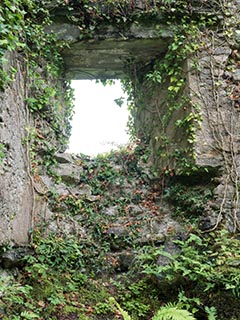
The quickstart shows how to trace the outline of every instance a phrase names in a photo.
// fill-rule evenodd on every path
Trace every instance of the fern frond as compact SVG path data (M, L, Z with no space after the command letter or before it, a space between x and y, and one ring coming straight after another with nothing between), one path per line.
M110 304L111 304L117 308L117 309L121 314L124 320L132 320L129 314L124 310L123 310L116 300L115 301L114 297L110 297L109 300Z
M153 320L196 320L196 319L189 311L182 309L177 305L171 304L167 304L167 305L161 308L152 319Z
M208 320L217 320L217 313L215 307L210 307L210 308L206 306L205 309L206 312L208 316Z

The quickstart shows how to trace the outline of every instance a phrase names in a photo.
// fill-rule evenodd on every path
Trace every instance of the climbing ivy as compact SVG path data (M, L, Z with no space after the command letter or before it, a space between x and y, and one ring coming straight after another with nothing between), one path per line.
M173 174L174 171L176 174L189 175L200 169L195 163L194 144L196 141L196 130L200 127L202 119L199 106L192 103L191 98L186 89L186 70L190 68L186 64L186 60L191 58L192 64L191 69L189 72L198 67L196 62L193 58L195 53L200 49L201 43L198 41L201 30L213 25L218 21L215 16L201 16L196 17L191 14L188 16L184 14L181 18L174 16L168 18L167 24L172 24L170 28L173 32L173 36L165 54L160 58L155 60L152 69L145 74L145 86L150 93L146 92L149 96L153 95L156 91L162 90L165 95L164 102L164 113L161 106L157 102L152 112L155 112L158 120L156 125L158 129L156 134L154 143L158 146L158 150L151 151L157 153L153 156L156 160L155 167L158 173ZM173 131L183 136L186 143L182 146L173 141L167 132L169 124L174 118L175 120ZM140 104L145 102L145 97L141 98L141 93L139 98ZM156 167L160 163L165 163L165 166L158 169ZM145 130L148 135L149 128ZM180 13L183 12L180 8Z
M66 145L70 131L69 121L72 114L72 93L68 82L64 81L61 83L55 79L62 77L63 65L60 50L64 44L56 41L55 36L45 32L45 27L51 23L50 14L48 6L52 1L45 1L44 5L38 1L21 0L14 0L12 1L4 0L0 10L0 15L1 19L0 24L0 62L2 66L0 74L0 89L4 92L15 78L20 69L15 58L17 54L20 63L24 63L25 69L23 72L25 80L25 102L30 112L34 114L34 118L41 118L48 122L60 144ZM59 100L59 96L63 96L63 101Z
M141 143L134 152L111 155L108 159L92 159L81 158L82 172L79 183L88 184L92 192L91 197L72 194L60 197L52 189L49 203L50 207L56 209L56 224L61 218L61 209L66 210L69 220L79 215L81 227L88 227L93 235L85 237L84 230L80 229L74 236L67 236L56 232L43 237L36 229L32 244L33 254L26 258L24 270L17 279L1 280L0 316L4 319L22 319L72 317L83 319L94 319L99 315L118 318L119 312L129 318L121 306L128 311L133 319L162 317L161 312L154 312L167 301L179 301L179 304L168 305L161 311L168 311L167 316L176 313L188 316L190 311L200 319L210 315L214 320L215 309L208 305L210 300L218 308L222 290L229 297L238 311L239 283L239 257L238 240L227 236L223 233L217 233L212 237L196 236L193 232L186 241L176 241L183 252L176 258L166 254L172 263L159 267L158 258L162 251L157 250L157 241L151 246L141 246L145 253L140 263L128 273L121 282L117 276L109 282L100 280L96 275L106 272L119 271L119 264L114 255L107 255L111 250L116 252L120 248L130 252L129 248L137 247L136 241L140 233L143 220L147 218L152 225L152 218L157 216L161 222L162 213L155 200L159 195L138 186L144 186L144 176L139 165L139 158L146 160L143 144L145 137L141 137ZM66 113L61 113L62 105L57 98L62 95L62 86L53 80L61 75L62 64L59 50L63 44L59 44L53 36L44 33L44 28L50 21L50 11L60 7L66 9L67 19L77 24L82 32L80 38L86 39L92 37L102 23L114 23L121 31L135 19L160 19L167 22L174 33L173 40L166 51L164 62L158 60L150 66L146 77L139 77L138 81L145 80L153 86L167 84L168 111L163 120L164 125L176 110L185 108L190 102L186 97L184 91L185 80L183 76L185 59L199 49L198 36L199 31L216 22L215 13L203 18L196 15L189 1L143 1L143 7L139 9L135 1L67 1L37 1L3 0L3 5L0 9L1 36L0 41L1 49L0 54L4 67L1 72L1 90L7 90L18 71L14 66L8 73L7 55L17 53L21 54L27 67L25 71L28 78L26 96L26 106L37 124L39 119L50 124L58 140L64 145L66 134L62 134L62 124L70 119L72 94L67 83L63 83L69 105ZM27 128L27 136L25 140L32 163L32 175L38 180L38 165L42 164L50 172L57 148L53 148L47 132L43 132L41 126ZM189 213L195 217L204 210L204 206L212 194L193 188L192 193L183 185L170 186L166 191L165 196L177 209L176 213L184 218L184 206L190 206ZM175 122L176 127L184 129L188 135L190 147L194 142L195 124L201 121L197 107ZM137 107L132 100L138 93L138 84L130 69L129 75L130 80L125 80L125 87L130 96L129 105L134 117ZM193 172L193 165L183 156L191 151L175 149L174 156L182 165L180 173ZM124 225L128 235L114 235L108 230L116 225L119 216L124 217ZM111 204L118 205L119 215L107 217L104 207ZM123 173L110 166L110 162L114 157L123 167ZM200 7L213 9L216 1L199 1ZM108 187L118 195L114 200L108 195L107 199L102 199L102 195L106 196ZM134 192L126 192L133 178L138 178ZM163 130L162 140L165 148L170 143L169 138ZM120 303L113 302L117 309L108 304L112 294ZM5 155L4 145L0 144L0 164ZM144 209L143 215L133 211L134 206ZM138 75L142 72L141 68L133 66ZM139 220L135 222L132 216L139 214ZM171 167L167 169L170 175L174 175ZM184 287L186 295L178 293ZM43 160L39 158L39 149L43 155ZM198 296L195 288L199 289L201 301ZM176 306L186 311L176 310ZM148 92L151 96L151 85ZM188 229L191 234L191 224Z

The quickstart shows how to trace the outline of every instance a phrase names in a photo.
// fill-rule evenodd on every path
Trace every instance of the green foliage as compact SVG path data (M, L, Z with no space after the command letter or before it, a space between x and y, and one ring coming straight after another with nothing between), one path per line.
M1 312L0 315L4 317L2 319L6 320L10 318L7 317L9 311L13 319L20 319L18 316L26 305L27 304L27 309L30 310L26 313L34 313L35 309L34 305L33 304L29 302L27 303L29 295L30 296L31 296L32 288L30 285L24 285L20 283L15 281L16 280L12 277L8 277L10 278L2 278L0 281L0 286L1 294L0 305L1 309L5 308L5 314L1 315Z
M190 175L195 172L199 172L199 167L195 165L195 156L193 146L196 140L196 132L202 121L200 111L198 106L193 104L188 93L186 95L186 60L190 61L196 52L200 50L199 35L203 29L216 22L213 16L206 16L202 14L195 16L190 12L186 13L188 6L187 1L168 1L166 7L174 14L166 16L166 22L170 29L174 34L171 41L168 46L165 54L160 58L155 60L153 65L148 73L144 75L145 79L146 94L150 96L152 92L159 90L163 90L165 97L164 107L156 104L156 110L152 109L156 114L159 113L159 121L155 123L157 135L155 138L157 146L154 151L154 157L156 161L155 169L160 173L171 174L174 172L179 175ZM177 136L182 136L182 140L187 143L179 143L175 141ZM144 108L145 100L144 96L141 102L141 91L138 97ZM143 134L146 130L146 137L149 133L151 139L151 133L149 128L143 129ZM176 123L173 129L172 120ZM174 140L171 133L174 132ZM164 108L164 114L161 113ZM161 168L158 167L160 162ZM193 68L197 68L196 64ZM156 148L158 152L156 155Z
M125 147L127 148L123 148L105 155L100 155L94 159L91 159L85 156L82 156L82 163L83 171L80 176L80 183L87 184L91 187L92 195L103 195L108 190L110 186L114 186L116 183L120 185L120 189L124 182L125 179L130 180L141 175L141 167L138 166L138 160L141 155L140 147L135 149L130 146ZM113 163L120 165L122 169L120 171Z
M174 183L168 187L164 191L164 198L170 203L174 206L174 210L173 215L177 217L182 217L190 219L195 219L199 217L203 214L207 202L213 197L211 189L208 182L208 189L205 184L196 186L179 183Z
M0 315L2 319L45 319L54 320L64 316L82 319L95 319L98 314L106 318L118 317L120 312L124 320L137 319L149 319L162 304L178 296L178 302L166 305L156 312L152 319L191 319L201 311L211 320L217 319L216 309L208 306L211 299L221 292L237 300L240 294L240 280L239 267L240 253L238 240L223 232L208 236L191 234L186 241L176 241L182 253L174 257L154 247L142 248L146 251L137 270L143 271L137 280L130 271L126 276L128 281L107 283L97 277L116 268L118 262L111 258L115 267L110 268L107 254L113 246L119 250L122 244L128 249L136 246L134 241L141 231L132 221L129 204L142 205L153 214L159 213L151 197L145 199L142 191L137 189L133 194L126 194L125 182L131 183L133 179L142 175L142 171L138 164L140 158L148 160L143 145L147 141L142 140L135 150L121 151L94 160L84 157L80 159L83 169L80 183L90 185L92 195L99 197L93 201L73 195L61 198L55 195L48 201L56 210L64 206L70 219L77 215L81 217L80 225L91 231L91 236L78 234L71 236L57 234L41 235L35 232L33 242L34 254L26 259L26 265L18 277L0 281ZM60 48L66 44L57 42L53 35L45 34L44 29L50 22L50 13L48 9L52 10L52 1L2 0L0 11L0 89L4 90L16 77L17 67L8 65L8 55L16 51L21 53L26 65L27 90L26 103L35 120L42 119L50 125L55 136L45 134L39 129L27 128L28 136L25 143L30 146L29 151L32 162L32 173L37 176L37 167L40 163L50 172L55 162L53 157L56 149L52 147L52 140L56 140L65 145L70 129L69 123L72 113L72 92L68 82L64 82L65 102L59 101L59 96L62 96L62 85L53 79L61 78L62 66ZM157 61L145 78L153 85L166 85L168 89L168 112L162 119L163 129L161 139L165 148L169 145L169 140L164 128L174 112L187 107L190 101L183 96L184 84L184 60L199 50L198 33L200 29L216 22L215 18L192 15L188 1L176 1L172 0L156 1L150 5L148 1L143 1L143 11L136 10L134 1L124 0L120 1L106 0L99 2L94 0L78 1L69 1L57 0L53 4L67 10L66 18L76 24L81 31L80 39L92 38L100 25L112 23L119 28L119 34L134 21L160 20L166 22L174 34L173 40L169 45L163 61ZM206 201L212 196L210 192L177 184L167 189L165 197L175 205L177 216L186 214L194 216L202 214ZM114 204L118 206L119 216L131 216L127 222L129 234L121 238L116 235L113 240L106 230L116 221L116 217L104 218L101 209ZM196 108L175 122L176 128L186 130L190 147L194 142L196 125L202 120ZM132 119L138 110L134 102L137 95L137 84L127 80L122 80L123 86L128 95L128 103L131 113L130 128L132 139L137 138ZM190 173L193 168L191 164L184 156L189 150L173 149L173 156L181 165L181 173L186 173L186 167ZM161 267L156 262L160 254L169 258L169 264ZM169 298L161 286L164 281L170 285L173 296ZM0 165L6 155L6 146L0 143ZM138 67L133 63L129 75L134 81ZM122 165L123 172L110 164L113 160ZM38 158L38 150L45 150L42 163ZM102 199L112 187L112 195ZM120 105L122 101L121 97L116 102ZM113 192L119 195L113 199ZM61 218L61 212L55 219Z
M0 310L4 309L4 314L3 319L20 319L47 318L51 320L55 320L57 315L72 313L82 315L86 312L89 305L93 305L91 312L97 314L111 313L111 308L107 307L106 302L109 296L103 286L98 285L97 281L92 279L88 275L81 272L82 268L88 266L89 261L86 260L87 251L85 245L79 244L77 238L70 237L65 239L55 236L50 236L46 238L42 238L38 235L34 239L33 247L35 251L33 255L26 257L25 262L26 265L23 270L19 279L11 279L1 280L0 287L1 294L0 303Z
M117 204L122 218L127 218L129 212L125 211L128 205L132 204L133 194L128 199L123 192L120 199L96 199L92 202L83 197L78 198L73 195L59 198L55 195L56 204L64 205L65 210L69 212L70 219L79 214L81 227L87 228L89 234L82 236L76 232L74 236L55 234L42 235L36 231L33 240L33 247L34 253L26 259L26 264L19 279L13 279L4 290L4 298L0 299L0 306L6 310L5 319L20 319L39 315L39 319L44 318L54 320L62 315L94 319L101 317L110 319L124 311L124 315L134 320L141 319L150 319L153 315L161 317L176 317L185 316L187 312L200 320L202 315L212 320L216 317L213 307L212 299L218 292L228 294L233 299L239 285L239 248L237 240L224 233L211 236L193 234L184 241L177 242L181 250L181 254L175 257L162 252L162 248L144 247L138 248L134 241L134 234L120 237L112 240L110 235L104 232L116 222L115 217L107 217L101 213L108 205ZM133 268L126 275L119 271L119 277L115 272L119 266L116 256L110 251L113 241L126 245L128 251L130 246L137 252L145 250L140 262L135 260ZM86 171L88 164L95 175L104 180L112 177L114 165L105 158L99 158L95 161L82 156L79 160ZM117 172L125 179L131 174L136 178L135 168L131 173L131 160L135 163L135 157L140 156L142 150L138 150L139 155L127 154L110 155L111 161L115 160L123 164L123 171L119 170L119 164ZM174 303L174 308L167 313L158 312L159 308L169 302ZM166 255L170 261L169 265L160 266L156 263L160 255ZM149 200L141 194L137 193L140 199L135 198L136 204L144 201L145 206ZM121 310L115 305L108 303L111 295L118 303ZM116 183L115 177L109 186L112 192ZM105 167L110 174L104 172L105 163L113 165ZM114 280L108 281L114 270ZM134 232L134 226L130 226L129 231ZM55 217L61 220L61 212ZM153 204L151 201L149 207L149 212ZM146 218L141 216L141 222ZM116 245L117 250L122 248ZM131 222L132 216L127 223ZM128 163L126 167L124 160Z
M208 316L208 320L217 320L217 315L216 308L214 307L207 307L206 305L205 310Z
M88 237L80 242L76 236L71 236L63 237L53 233L46 238L42 238L39 234L34 234L35 250L35 257L30 256L28 261L32 266L36 265L37 269L41 264L45 269L45 266L59 272L66 270L77 272L80 272L87 269L89 274L92 273L97 273L107 267L107 263L105 255L109 250L109 243L104 239L98 239L102 234L100 230L96 226L93 237ZM93 222L89 221L85 220L89 227L93 226L93 229L98 222L99 221Z
M131 182L134 178L141 182L137 160L141 156L142 152L140 146L135 154L134 150L122 151L103 157L92 159L84 156L78 157L76 161L84 172L81 178L88 184L97 191L93 202L89 195L79 195L59 196L55 193L51 197L49 205L53 206L53 212L59 212L58 208L64 207L67 213L65 217L71 221L77 215L80 227L88 230L88 234L83 236L79 233L76 224L76 234L71 236L58 233L43 236L36 229L33 235L33 244L34 254L27 258L21 281L23 285L27 285L33 288L26 299L34 305L33 312L50 319L55 314L59 312L87 314L89 309L93 318L102 315L111 316L115 311L108 305L108 297L112 295L112 290L116 290L115 296L134 319L145 317L149 316L153 304L157 303L157 295L153 288L150 293L146 281L138 281L123 283L121 289L115 283L108 286L97 277L106 272L111 272L118 268L118 260L110 254L110 246L115 245L118 251L120 246L133 246L133 240L138 231L139 224L134 225L127 210L132 198L136 204L144 200L143 194L139 191L134 194L128 194L124 189L123 184ZM108 228L111 228L119 217L120 214L126 222L129 234L118 237L107 233ZM119 215L109 216L102 214L106 208L114 204L119 209ZM27 308L20 307L19 313L23 311L32 312ZM56 217L58 223L62 217L61 211ZM39 303L45 306L43 311L38 307ZM79 301L79 305L73 306L75 300ZM8 313L14 310L12 305ZM149 207L150 209L153 202L149 202ZM148 202L144 202L145 207ZM104 197L102 192L106 193Z
M94 307L94 314L102 315L111 313L112 312L112 308L110 304L107 302L98 302Z
M171 43L169 44L167 52L164 57L164 60L160 60L155 62L154 69L146 75L146 78L152 82L156 83L161 84L168 81L169 83L168 89L169 93L169 99L173 98L174 99L176 95L184 85L183 72L183 62L192 54L198 49L198 43L197 45L196 40L199 30L199 26L195 22L190 25L187 17L183 17L179 25L173 27L175 34L173 39Z
M132 319L126 311L122 309L118 302L112 297L110 297L109 300L110 303L118 309L123 317L124 320L130 320Z
M152 319L153 320L196 320L196 319L189 311L181 309L178 305L174 305L170 303L165 306L160 308L160 310L156 313Z
M136 105L135 101L136 97L134 93L134 86L133 81L130 80L131 76L126 77L126 78L121 80L122 88L123 92L126 94L127 98L127 105L129 113L128 123L127 124L129 139L131 142L135 143L137 138L136 129L134 125L134 118L137 108L136 110Z
M142 6L142 11L138 10L137 6L135 2L129 2L129 0L121 0L117 1L111 0L102 0L101 3L94 0L85 0L84 2L80 1L72 3L71 1L66 1L64 5L62 2L63 11L65 8L67 19L72 23L77 24L80 30L81 30L80 39L93 38L95 33L98 31L101 26L107 24L111 24L115 26L119 29L121 33L128 28L130 23L134 21L138 21L141 17L146 15L150 18L156 18L158 10L157 2L155 5L149 4L149 1L143 1ZM164 11L164 5L160 8Z
M25 65L24 75L27 87L26 98L26 104L31 112L42 118L49 123L53 133L60 144L66 145L70 131L70 126L69 122L71 118L73 105L72 100L73 96L68 82L56 80L56 78L60 78L63 69L60 49L64 44L56 40L54 35L45 32L45 27L51 23L50 16L48 8L52 1L44 1L44 4L38 1L20 0L3 0L0 10L0 63L2 66L0 73L0 89L4 90L15 78L19 68L15 63L18 59L13 60L12 58L17 52L21 52L21 62L23 61ZM39 147L43 140L40 139L33 144ZM62 84L66 89L63 93ZM59 100L59 96L63 97L62 101ZM53 141L50 135L49 140Z
M29 319L27 320L35 319L39 319L39 315L35 313L26 311L22 311L24 312L21 312L20 316L24 319Z
M35 250L37 257L36 263L40 263L56 270L61 270L63 271L67 269L72 270L72 269L77 270L81 269L83 262L83 254L79 245L74 238L69 237L65 239L53 235L46 238L47 239L41 238L35 239L36 243ZM31 261L34 257L30 257Z
M114 100L114 101L117 105L117 106L121 107L123 105L124 101L124 97L121 97Z
M7 0L2 3L0 10L0 63L1 67L0 72L0 89L3 90L7 84L11 81L15 72L14 68L8 71L7 60L7 56L5 56L6 51L22 50L25 46L24 40L22 36L22 30L24 26L24 21L23 17L25 12L24 13L23 7L20 6L20 1L7 1Z
M196 286L196 291L205 292L214 292L220 290L231 291L233 295L239 297L240 279L239 265L240 257L239 244L237 239L229 236L226 232L222 231L213 235L203 237L193 234L185 241L175 241L179 246L182 252L178 255L172 256L162 251L160 255L167 256L170 260L169 264L162 266L158 266L154 261L154 257L151 264L144 264L144 273L153 275L159 278L159 277L173 283L181 279L185 283L193 282ZM144 255L142 259L146 259L146 255Z
M156 298L157 295L155 291L150 289L149 284L144 280L146 279L142 279L136 281L132 283L126 288L126 286L119 287L118 294L119 300L122 307L130 314L133 319L136 319L147 316L151 310L151 308L154 302L150 300Z
M186 310L182 309L180 305L175 305L170 303L165 306L160 308L153 317L152 320L196 320L191 313ZM117 308L117 309L121 314L124 320L131 320L133 319L120 305L113 297L110 297L109 300L110 303Z
M152 90L157 90L157 88L163 88L167 87L166 108L165 114L161 116L160 133L156 138L160 147L158 156L163 159L168 159L168 163L174 162L175 171L179 174L193 173L194 155L192 149L192 145L195 140L195 132L197 127L201 123L201 119L199 111L197 107L194 108L191 102L184 92L184 88L186 83L184 70L187 57L191 57L198 48L196 43L199 31L197 23L190 25L188 20L183 18L181 26L176 27L174 39L169 46L167 52L164 57L155 62L153 69L145 76ZM180 147L166 134L166 129L171 121L176 116L181 117L175 123L175 132L182 135L187 140L188 145ZM168 169L172 170L171 165Z
M180 291L178 295L178 299L177 304L179 307L180 305L182 309L185 309L189 311L193 314L197 313L199 308L201 307L201 300L197 297L190 297L186 296L186 295L184 291Z

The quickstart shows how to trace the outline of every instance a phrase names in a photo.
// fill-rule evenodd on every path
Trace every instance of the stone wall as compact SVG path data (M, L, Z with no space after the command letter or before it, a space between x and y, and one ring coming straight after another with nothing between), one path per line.
M199 36L199 41L203 44L193 56L187 60L183 69L185 81L184 89L177 95L175 101L168 99L168 81L154 86L148 81L141 83L137 90L137 107L135 113L135 122L138 135L140 139L147 141L150 151L150 161L158 175L164 173L180 176L189 176L189 182L194 176L198 176L200 182L204 175L212 178L216 186L213 201L206 209L206 213L211 219L211 230L215 229L222 223L227 225L228 229L234 232L239 228L240 219L239 192L239 167L240 151L239 146L240 138L239 134L240 130L239 97L239 58L237 41L232 38L230 42L224 33L216 32L203 32ZM183 94L187 98L185 103L180 101ZM188 116L190 121L182 121ZM164 63L164 56L161 61Z
M233 232L238 228L239 204L238 187L240 170L239 129L239 54L235 42L230 43L218 32L203 33L199 41L205 42L195 54L194 59L198 61L198 69L192 68L192 59L185 60L183 67L184 86L173 101L168 101L168 79L162 84L152 84L143 77L150 70L156 60L164 63L167 47L174 35L166 26L155 19L153 24L143 26L132 23L128 30L121 33L118 28L106 26L90 40L81 40L78 26L59 21L46 31L58 33L59 39L68 40L71 46L62 52L65 63L67 77L73 77L77 79L92 78L124 77L126 71L133 81L136 106L134 110L135 127L138 137L147 145L150 152L150 161L159 177L164 173L181 176L194 174L189 169L195 168L199 178L204 170L212 170L217 181L214 206L209 205L208 212L214 212L211 228L215 228L224 220ZM48 193L55 188L60 189L59 196L65 196L66 185L56 185L48 174L45 159L50 158L68 171L73 169L72 164L68 166L68 162L61 163L64 158L55 158L55 152L64 151L64 146L59 137L68 135L69 119L65 114L62 80L50 78L48 82L59 88L55 96L48 100L43 110L31 113L26 104L26 98L34 96L35 83L18 53L7 55L8 64L5 68L13 67L17 70L14 79L4 92L0 93L0 213L0 242L21 244L28 243L29 233L37 220L48 219L52 212L48 207ZM183 124L178 124L191 113L201 117L201 124L194 119L187 124L192 126L192 132ZM74 172L68 172L66 176L74 175L79 168L74 165ZM195 141L190 141L191 135L194 131ZM43 72L39 64L38 76ZM37 168L33 168L33 160L37 162ZM181 100L183 95L187 97L187 101ZM36 154L32 159L31 150ZM53 104L55 99L59 100L57 104ZM37 139L32 139L32 133Z
M54 23L47 28L46 31L57 35L58 39L66 41L71 45L64 49L62 53L64 59L66 71L66 77L69 79L121 79L126 77L127 66L133 62L144 65L149 63L164 52L169 42L173 35L169 27L158 21L153 20L149 25L133 23L126 29L120 31L116 26L110 25L105 25L99 30L95 34L93 39L89 39L79 40L82 35L79 27L70 23L62 22Z
M239 91L239 80L240 82L236 44L235 42L229 43L221 33L212 33L204 38L205 46L197 55L200 72L191 72L189 75L190 90L193 103L200 106L202 120L201 125L196 132L196 140L194 145L194 149L196 154L196 163L200 166L218 169L218 180L219 184L215 190L215 198L219 209L215 219L217 227L223 220L230 230L234 232L239 228L240 219L239 192L239 184L240 134Z
M168 174L166 173L173 172L179 174L183 173L183 167L179 160L180 156L190 159L189 149L190 145L188 141L188 134L186 131L186 127L177 125L177 121L185 118L190 113L191 109L190 103L185 101L188 96L188 82L173 99L169 99L169 92L168 87L171 85L168 79L162 83L155 83L145 78L143 82L138 82L136 88L136 107L133 113L136 131L139 139L146 143L150 152L150 158L149 160L157 175ZM159 64L164 63L164 54L158 62ZM186 65L184 69L186 73Z
M28 243L35 225L37 221L43 221L45 216L44 203L42 196L44 192L39 184L39 174L47 170L47 162L54 152L63 151L66 149L65 141L69 133L69 120L66 114L67 110L64 103L64 98L63 81L45 76L40 66L35 74L36 78L29 74L28 66L21 55L16 53L11 53L5 55L8 62L4 67L12 78L3 92L0 92L0 244L7 244L20 245ZM37 96L38 92L37 82L40 78L44 79L49 82L49 87L57 88L57 96L49 98L47 110L31 110L29 98L40 104L38 101L42 96Z
M4 153L0 169L0 214L1 218L0 223L0 243L7 242L20 244L28 242L28 233L32 225L33 193L31 185L31 180L29 174L29 155L26 151L26 139L29 126L29 112L26 108L25 103L25 86L26 82L24 76L24 71L21 57L15 54L7 55L9 65L5 68L15 67L17 71L15 78L11 85L6 89L4 93L0 93L0 144L4 146Z

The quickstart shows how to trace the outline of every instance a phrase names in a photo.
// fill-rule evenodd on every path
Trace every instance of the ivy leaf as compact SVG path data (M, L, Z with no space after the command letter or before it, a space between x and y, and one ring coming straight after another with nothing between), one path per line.
M114 101L119 107L123 107L122 106L124 102L124 97L119 97L121 98L114 99Z

